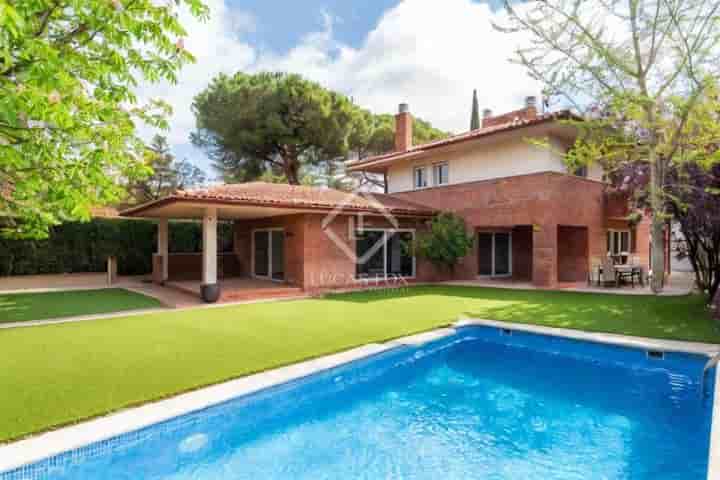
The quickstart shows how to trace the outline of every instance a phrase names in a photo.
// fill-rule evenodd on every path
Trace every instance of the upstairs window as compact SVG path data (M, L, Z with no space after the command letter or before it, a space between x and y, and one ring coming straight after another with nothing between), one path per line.
M587 178L588 176L588 169L587 165L583 165L578 167L574 169L573 174L574 175L580 177Z
M427 172L426 167L415 167L413 171L414 179L414 188L417 189L426 188L428 185Z
M446 185L449 181L449 168L448 163L441 163L433 165L433 181L435 186Z

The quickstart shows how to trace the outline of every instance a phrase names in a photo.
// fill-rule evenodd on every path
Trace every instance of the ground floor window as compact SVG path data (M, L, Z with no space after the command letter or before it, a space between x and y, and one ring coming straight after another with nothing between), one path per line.
M477 240L478 256L478 275L483 276L510 276L512 273L512 233L508 232L479 232Z
M253 249L253 273L255 277L270 279L276 281L283 281L285 276L284 267L284 231L281 229L260 229L253 231L252 247Z
M631 252L631 234L630 230L608 230L607 237L607 248L608 254L614 257L620 262L625 263Z
M394 230L365 230L356 232L356 278L398 277L415 277L415 258L410 253L409 247L414 239L414 232L407 230L398 231Z

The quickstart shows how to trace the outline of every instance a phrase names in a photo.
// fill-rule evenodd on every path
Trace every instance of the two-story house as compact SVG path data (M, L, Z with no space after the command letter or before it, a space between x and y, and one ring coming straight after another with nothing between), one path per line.
M420 281L449 280L451 275L410 254L402 245L427 227L427 221L439 211L452 211L463 217L476 239L473 250L454 271L452 279L507 278L552 288L566 282L586 281L591 261L599 261L610 253L623 261L636 261L647 267L649 260L649 218L631 226L626 198L608 195L600 166L569 173L562 155L575 141L575 128L561 120L570 118L571 112L538 113L533 96L527 99L525 108L497 116L486 110L480 129L423 145L412 145L413 118L405 104L396 116L395 152L349 162L347 170L385 175L386 194L348 194L330 189L256 182L180 192L175 195L128 210L126 216L161 218L154 276L160 282L193 275L202 280L203 290L217 290L218 277L239 276L289 283L306 290L346 286L373 279L399 276ZM168 254L167 218L203 219L205 249L196 259L176 258ZM214 246L217 219L235 222L234 251L218 256Z
M623 261L636 260L647 267L649 260L649 219L645 218L637 225L631 225L628 218L628 203L624 197L606 193L602 167L598 165L572 172L568 171L563 155L575 142L576 128L562 120L572 118L569 111L539 114L533 97L527 97L525 108L495 116L488 109L483 112L482 128L443 140L417 146L412 145L412 117L406 105L401 105L396 120L396 147L394 152L353 162L349 167L349 171L366 171L385 175L388 195L439 210L449 210L461 215L476 235L476 249L464 261L456 274L459 278L492 277L509 277L549 288L563 282L574 282L586 280L591 259L601 259L611 253Z

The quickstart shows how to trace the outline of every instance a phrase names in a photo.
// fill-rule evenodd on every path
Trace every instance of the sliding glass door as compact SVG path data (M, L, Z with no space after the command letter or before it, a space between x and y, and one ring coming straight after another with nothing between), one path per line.
M415 260L409 251L409 247L413 240L414 235L413 231L372 230L356 231L356 254L357 258L356 269L356 278L412 277L415 275Z
M508 232L479 232L477 239L478 269L478 276L498 277L509 276L512 274L512 235Z
M255 277L270 279L274 281L283 281L285 276L284 273L284 232L281 230L257 230L253 232L253 273Z

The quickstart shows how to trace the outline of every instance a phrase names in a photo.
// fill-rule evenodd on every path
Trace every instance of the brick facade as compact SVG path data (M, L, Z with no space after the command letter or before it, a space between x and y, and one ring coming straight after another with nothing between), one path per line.
M341 243L334 242L323 227L324 214L297 214L256 220L235 221L235 253L243 271L252 273L252 230L264 228L282 228L285 233L285 281L309 291L314 291L323 289L356 286L357 282L355 278L356 266L348 252L354 252L355 244L350 238L350 216L342 215L335 218L327 227ZM416 263L416 280L428 281L449 279L449 275L437 271L432 265L418 259ZM399 227L421 231L426 228L426 220L401 217ZM364 217L363 221L365 228L391 228L390 224L382 217ZM343 243L348 249L342 248Z
M622 199L608 200L603 183L574 176L551 172L439 187L394 194L400 198L442 210L452 211L463 217L471 231L513 229L513 277L518 280L531 280L538 286L554 287L560 282L576 282L586 280L590 258L602 259L607 254L607 230L610 224L618 228L629 229L626 210L620 209ZM645 246L649 245L647 219L636 228L637 254L647 261L649 252ZM465 258L456 278L471 279L477 276L477 253ZM609 220L608 209L614 218Z
M202 278L202 253L176 253L168 255L168 281L177 281L196 280ZM247 274L235 255L231 253L220 253L218 256L218 267L217 271L219 279L243 276ZM154 275L159 272L158 268L154 267ZM160 263L163 257L160 257Z

